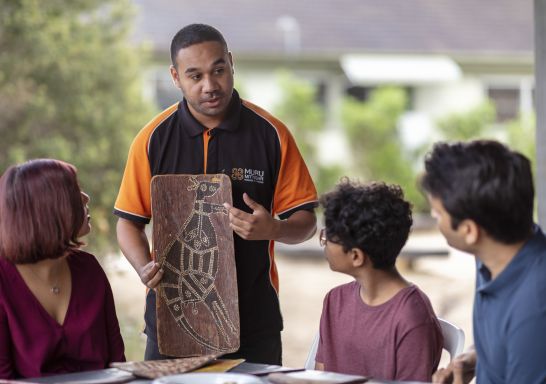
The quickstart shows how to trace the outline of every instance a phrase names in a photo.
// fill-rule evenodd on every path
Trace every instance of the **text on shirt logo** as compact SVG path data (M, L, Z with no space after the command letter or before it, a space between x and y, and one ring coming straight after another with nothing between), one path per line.
M263 184L264 182L264 176L265 172L262 170L258 170L243 168L233 168L231 176L232 180L237 181L242 181L258 183Z

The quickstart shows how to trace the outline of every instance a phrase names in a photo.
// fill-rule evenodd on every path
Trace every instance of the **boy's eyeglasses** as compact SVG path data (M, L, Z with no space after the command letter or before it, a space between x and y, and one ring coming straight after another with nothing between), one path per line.
M325 247L328 241L327 236L326 238L326 233L325 228L322 228L320 231L319 238L319 242L321 247Z
M338 240L332 240L327 238L326 234L326 230L327 229L323 228L320 230L319 237L319 243L321 247L325 247L328 242L335 244L341 245L341 242Z

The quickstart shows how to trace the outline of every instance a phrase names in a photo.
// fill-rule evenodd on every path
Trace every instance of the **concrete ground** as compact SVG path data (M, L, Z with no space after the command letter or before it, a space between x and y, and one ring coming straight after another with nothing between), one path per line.
M351 277L330 271L316 237L305 243L297 246L279 245L276 257L280 278L280 298L284 321L283 342L283 365L296 367L303 366L311 343L317 330L324 296L333 287L351 281ZM420 287L429 297L437 315L460 326L466 333L466 346L472 344L471 319L474 279L474 260L471 256L449 249L440 234L435 231L420 231L411 235L405 250L407 254L414 254L418 251L429 253L449 251L446 257L430 256L414 259L411 265L403 257L398 264L400 270L407 279ZM137 276L123 256L103 261L114 292L117 310L129 360L139 360L143 359L144 337L139 333L143 326L143 315L145 290ZM448 361L444 355L441 365Z

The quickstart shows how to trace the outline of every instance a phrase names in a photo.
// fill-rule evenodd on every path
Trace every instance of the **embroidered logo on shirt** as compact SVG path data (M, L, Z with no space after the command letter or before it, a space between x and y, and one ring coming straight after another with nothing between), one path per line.
M237 181L243 181L256 183L263 184L264 182L264 177L265 173L263 170L259 170L243 168L233 168L231 176L232 180Z
M232 171L231 177L233 181L240 180L238 181L243 180L244 175L244 171L243 168L233 168Z

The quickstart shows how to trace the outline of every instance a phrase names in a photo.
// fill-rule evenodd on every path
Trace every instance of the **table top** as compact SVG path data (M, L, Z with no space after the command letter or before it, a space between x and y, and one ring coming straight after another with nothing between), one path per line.
M125 378L127 382L134 384L152 383L154 381L149 379L138 378L125 371L114 368L72 373L34 378L22 380L31 383L43 383L47 384L58 383L93 383L120 382ZM266 372L268 371L273 372L283 367L275 365L260 364L245 362L233 368L228 372L249 374L252 372L261 371Z
M129 382L132 384L148 384L153 382L153 380L137 378L129 373L115 368L109 368L107 369L73 373L36 378L26 379L21 381L32 383L42 383L51 384L55 383L72 384L95 384L114 383ZM275 365L260 364L244 362L228 372L247 374L261 372L264 376L258 378L265 384L271 383L265 375L269 372L271 373L288 368ZM371 380L366 383L373 384L379 383L386 384L402 383L400 382L381 381ZM348 382L343 380L341 381L329 380L323 382L329 384L339 382ZM416 383L418 382L403 382L407 384ZM308 381L319 383L320 381L317 380L313 381ZM311 374L316 371L307 371ZM305 369L299 369L299 371L305 371ZM343 375L331 374L341 376Z

